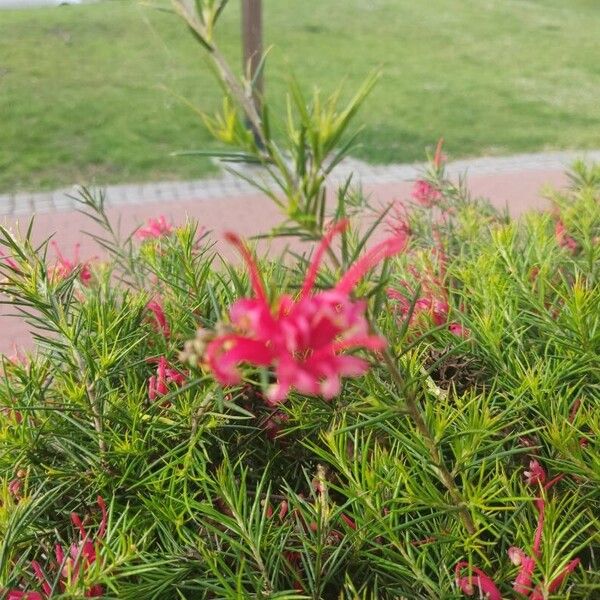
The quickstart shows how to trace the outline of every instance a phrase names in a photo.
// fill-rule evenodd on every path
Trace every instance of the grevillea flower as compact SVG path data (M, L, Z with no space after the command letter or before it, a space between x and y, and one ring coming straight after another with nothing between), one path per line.
M538 519L532 547L532 555L528 555L525 551L517 547L510 547L508 551L509 558L514 565L519 567L518 573L513 583L513 589L522 596L531 600L545 600L551 594L558 590L568 575L574 571L581 562L578 558L572 560L547 585L544 581L533 588L533 577L537 562L541 559L542 551L542 539L545 517L545 500L544 493L564 477L561 474L546 482L547 477L546 472L536 459L530 462L530 471L525 473L527 484L532 485L543 486L542 492L535 500L534 504L538 512ZM479 578L481 585L477 585L482 595L487 593L489 598L496 598L501 599L501 595L495 596L488 590L497 590L493 581L484 573L475 567L470 568ZM467 578L460 578L459 574L469 563L461 562L456 565L457 585L466 595L473 595L475 590Z
M74 245L74 256L73 260L67 259L61 252L57 243L53 241L52 245L57 256L57 261L54 267L50 268L48 274L51 279L63 280L70 276L74 271L79 270L78 277L82 284L87 285L91 282L92 276L89 265L89 261L85 262L81 262L79 257L80 249L80 243Z
M565 248L573 253L578 249L578 244L574 238L567 234L566 229L563 222L560 219L556 221L555 228L555 237L557 242L561 247Z
M508 551L509 558L514 565L520 567L519 572L513 584L513 589L518 593L526 596L530 594L532 590L532 581L535 568L535 560L524 552L521 548L511 547Z
M485 598L489 600L502 600L502 596L493 580L480 569L469 565L469 563L463 561L458 563L455 568L456 584L463 593L468 596L475 596L476 590L480 590L478 597ZM469 571L469 575L465 576L461 573L466 569Z
M178 387L182 386L185 382L185 375L171 366L165 357L160 357L157 362L157 367L156 374L151 376L148 381L148 397L152 402L158 397L166 395L169 391L168 384L171 383Z
M173 226L166 221L165 217L162 215L157 218L152 218L148 219L146 226L138 228L135 235L139 240L154 239L170 235L173 231Z
M0 253L0 259L16 273L20 273L21 271L20 267L19 266L14 259L9 256L5 255L1 250Z
M418 203L426 208L430 208L438 204L442 199L442 194L430 182L420 179L414 183L411 193L412 198Z
M453 334L458 337L466 339L470 337L470 330L457 322L453 322L448 325L448 330Z
M447 322L449 307L448 302L443 298L427 296L423 296L416 300L412 309L411 320L411 324L415 324L424 315L428 315L436 326L441 325ZM398 302L399 309L403 318L408 317L411 307L411 303L408 297L411 292L410 288L406 284L407 293L404 294L390 287L387 291L388 297Z
M529 462L529 471L525 471L523 474L527 485L544 485L546 481L547 476L545 470L537 460L534 459Z
M406 247L407 236L392 236L374 247L352 265L333 288L316 293L313 289L320 263L334 236L345 229L347 222L343 221L332 226L319 246L309 267L301 290L297 297L286 294L279 296L273 308L269 303L256 263L247 247L238 236L229 233L226 238L238 249L248 266L254 297L237 300L230 308L231 331L218 336L208 343L204 356L205 362L221 385L239 384L242 378L237 366L244 363L259 367L273 367L276 380L268 392L267 401L274 404L285 400L291 389L307 395L320 395L329 400L340 393L341 377L358 377L368 370L367 360L344 353L353 349L380 350L385 346L385 339L371 334L366 314L366 301L352 299L350 294L365 274L383 260L400 252Z
M152 314L154 318L153 323L158 333L162 334L167 340L170 336L170 330L162 304L158 298L155 298L148 303L146 307Z
M411 230L410 226L408 213L406 207L400 203L397 203L390 215L386 220L387 229L389 233L396 236L408 238L411 234Z
M547 594L553 594L559 589L566 577L578 567L581 559L577 558L570 561L564 569L546 586L541 584L536 587L529 600L544 600L547 598ZM545 586L547 590L547 593L544 592Z
M70 546L68 554L60 544L56 544L54 553L56 561L55 569L59 570L57 577L48 578L38 561L31 561L31 567L42 591L24 591L16 589L8 591L7 600L46 600L52 597L55 592L61 596L68 588L83 581L88 570L97 560L97 552L100 541L105 535L107 520L106 504L102 497L98 496L97 500L102 516L100 525L94 539L89 536L80 517L76 513L71 513L71 521L80 534L80 540ZM104 593L103 587L97 583L85 588L84 597L101 597ZM54 585L50 582L57 580Z

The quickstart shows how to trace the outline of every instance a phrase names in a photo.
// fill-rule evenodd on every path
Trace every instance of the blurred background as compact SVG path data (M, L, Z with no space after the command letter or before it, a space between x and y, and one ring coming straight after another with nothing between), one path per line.
M263 0L265 48L271 46L266 73L266 94L283 109L286 78L293 72L302 83L331 92L343 81L343 95L349 96L374 69L381 67L384 74L357 120L366 124L357 157L372 163L400 163L424 159L424 149L443 134L447 151L453 158L509 154L554 149L600 148L600 0ZM170 156L175 151L214 147L194 106L210 112L217 107L219 93L200 49L177 17L156 8L168 7L168 2L152 2L152 7L128 0L62 3L57 0L0 0L0 193L49 189L88 181L100 184L199 178L216 169L208 159ZM229 59L241 67L240 0L231 0L221 23L221 42Z

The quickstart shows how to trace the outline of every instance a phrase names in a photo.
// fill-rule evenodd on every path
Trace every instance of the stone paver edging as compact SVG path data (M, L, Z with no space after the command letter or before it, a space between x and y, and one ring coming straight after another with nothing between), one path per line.
M221 176L197 180L104 186L107 206L113 206L137 204L179 202L191 199L215 199L241 196L256 193L256 189L246 182L225 171ZM581 158L587 161L600 161L600 150L588 151L571 151L513 155L508 157L491 157L454 161L448 164L448 173L453 176L465 173L472 175L481 175L522 171L565 170L577 159ZM354 174L354 181L367 185L378 185L411 180L417 178L426 164L371 165L349 157L331 173L332 184L344 181L350 174ZM64 188L49 192L20 193L0 195L0 216L15 216L74 210L77 202L68 196L74 193L75 188Z

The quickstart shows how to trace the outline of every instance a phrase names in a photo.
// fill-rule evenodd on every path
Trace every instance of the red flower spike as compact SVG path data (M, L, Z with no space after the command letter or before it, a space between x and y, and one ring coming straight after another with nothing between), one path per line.
M154 322L157 332L163 335L167 340L170 336L170 330L164 311L163 307L159 299L155 298L146 305L146 308L153 314L154 318Z
M246 245L238 235L232 232L225 232L225 239L236 248L244 260L249 270L251 286L256 298L267 303L267 298L257 265L250 251Z
M166 221L165 217L162 215L157 218L149 218L145 227L140 227L135 233L135 235L139 240L154 239L170 235L173 231L173 226Z
M31 561L31 567L36 577L40 583L43 591L46 595L50 595L52 592L52 587L47 580L45 575L40 565L37 561Z
M425 180L420 179L420 180L415 181L411 195L414 200L421 205L427 208L430 208L438 204L442 199L442 195L432 184Z
M57 261L54 267L48 270L48 276L52 279L56 279L60 280L65 279L70 276L73 272L79 269L79 279L83 285L88 285L92 279L92 275L89 266L89 262L82 263L79 257L80 247L79 243L75 244L74 251L74 256L73 260L67 259L61 252L57 243L53 240L51 243L57 256Z
M334 237L339 233L341 233L347 229L349 223L347 219L343 219L330 227L318 247L310 264L302 289L300 296L302 298L307 296L312 291L323 256L329 247L330 247Z
M25 592L17 590L8 591L7 600L47 600L41 593L34 591Z
M357 528L356 522L351 518L344 513L341 513L341 517L345 524L350 528L354 530L358 529Z
M535 560L527 555L522 549L515 547L511 547L508 551L509 558L516 566L520 566L519 572L513 584L513 588L517 593L528 596L532 590L532 585L533 573L535 569Z
M152 402L159 397L168 394L169 390L168 384L173 384L177 387L181 387L185 382L186 376L171 366L165 357L159 357L156 374L151 376L148 380L148 397Z
M457 322L453 322L449 324L448 328L451 333L456 336L467 340L470 336L470 330Z
M21 273L21 270L19 266L14 259L9 256L5 255L1 250L0 253L0 259L4 261L8 267L9 266L15 273Z
M560 587L569 574L573 572L580 564L580 559L576 558L569 562L562 572L549 583L547 587L547 594L554 594ZM548 597L544 592L544 585L538 585L533 592L529 600L544 600Z
M566 233L566 229L563 222L559 219L555 225L555 237L558 245L568 250L573 253L578 249L578 245L575 239L570 236Z
M526 484L531 486L538 485L544 485L546 481L547 476L546 472L539 462L535 458L529 462L529 471L525 471L523 475L525 479Z
M444 138L442 136L438 141L435 152L434 156L433 163L436 169L439 169L446 158L442 153L442 147L444 142Z
M107 516L106 505L102 497L98 496L97 501L102 514L101 522L95 539L90 539L81 519L76 513L71 513L71 521L79 533L81 538L79 542L71 544L68 556L60 544L55 545L54 554L60 570L57 577L58 581L55 586L59 593L63 593L67 585L73 584L84 578L86 570L96 561L98 541L104 536L106 530ZM52 597L53 589L40 564L36 561L31 561L31 568L41 587L41 592L33 591L25 592L18 590L9 590L7 598L11 600L47 600ZM84 591L85 597L102 597L105 589L99 584L95 584Z
M365 275L382 261L398 254L404 250L408 242L408 236L401 236L395 235L376 245L354 263L348 270L336 286L335 291L344 294L349 294Z
M456 584L463 593L468 596L474 596L476 588L480 591L480 596L489 600L502 600L502 596L493 580L480 569L469 565L469 563L463 561L458 563L455 568ZM461 576L461 573L465 568L472 572L467 576Z
M288 502L284 500L281 503L279 511L279 518L282 522L284 520L288 512L289 508Z

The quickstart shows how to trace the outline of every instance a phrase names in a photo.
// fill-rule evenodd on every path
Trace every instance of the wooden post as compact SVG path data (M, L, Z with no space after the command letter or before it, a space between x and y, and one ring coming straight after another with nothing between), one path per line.
M244 72L248 72L251 79L254 79L259 64L262 56L262 0L242 0L242 29ZM253 100L258 113L261 111L260 102L264 88L264 81L261 73L256 82L254 89Z

